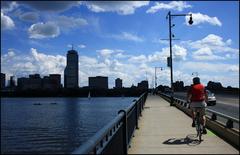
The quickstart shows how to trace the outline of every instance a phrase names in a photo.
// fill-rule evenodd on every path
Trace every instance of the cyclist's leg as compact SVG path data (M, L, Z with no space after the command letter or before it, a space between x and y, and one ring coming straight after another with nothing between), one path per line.
M192 119L192 127L195 127L195 122L196 112L196 108L192 107L191 107Z
M203 129L203 134L206 134L207 133L206 128L206 119L205 114L206 116L205 111L205 107L203 108L201 108L201 112L200 113L202 121Z

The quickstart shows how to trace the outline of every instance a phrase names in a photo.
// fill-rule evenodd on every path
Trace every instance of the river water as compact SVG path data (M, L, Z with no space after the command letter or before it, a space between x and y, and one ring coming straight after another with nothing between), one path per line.
M132 102L136 98L132 97L108 97L102 98L90 98L92 99L84 98L1 98L1 153L25 153L38 154L61 153L63 154L70 153L86 141L111 120L115 117L120 109L126 109Z

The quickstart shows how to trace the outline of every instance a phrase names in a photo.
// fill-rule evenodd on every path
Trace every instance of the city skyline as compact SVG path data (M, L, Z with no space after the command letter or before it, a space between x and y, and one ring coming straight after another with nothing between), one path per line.
M4 2L1 9L1 29L2 33L1 42L1 72L5 73L9 76L14 75L18 77L26 76L30 74L38 73L42 75L55 74L61 74L63 84L63 72L66 65L66 52L72 48L71 43L79 55L79 86L87 86L88 82L88 77L97 76L107 76L109 79L109 87L114 87L115 79L119 77L123 80L123 85L129 88L132 84L136 85L140 81L148 78L149 86L152 86L152 77L154 77L154 67L163 67L163 71L157 70L158 85L170 85L170 71L167 65L167 61L166 57L169 56L169 45L168 40L160 40L168 38L168 24L166 17L168 11L175 13L193 13L193 26L186 25L187 18L182 17L172 19L174 24L173 33L178 40L173 40L173 69L174 81L182 80L186 85L190 85L192 81L192 73L197 71L202 82L206 85L208 81L214 81L221 82L224 87L231 86L239 88L239 10L237 1L225 2L198 2L190 1L184 2L180 1L174 2L163 1L155 2L137 2L60 2L55 5L51 4L53 2L41 2L41 6L36 3L26 2L20 2ZM227 10L227 13L221 10ZM21 36L18 40L15 38Z
M93 89L112 89L131 88L129 87L124 87L122 84L122 79L118 78L115 79L115 86L111 88L108 87L109 82L108 81L108 77L104 76L102 76L88 77L88 84L87 86L83 86L75 87L77 86L72 87L64 86L61 82L61 75L59 74L49 74L49 76L42 76L38 73L34 74L29 74L28 77L20 77L16 79L15 80L14 76L10 76L10 79L6 79L6 74L2 73L1 74L1 89L16 89L16 88L20 90L32 90L30 89L37 90L47 89L50 90L59 89L66 88L64 89L81 88L88 88L86 87ZM149 88L148 81L144 80L141 80L137 85L138 88ZM137 87L134 85L130 86L133 87Z

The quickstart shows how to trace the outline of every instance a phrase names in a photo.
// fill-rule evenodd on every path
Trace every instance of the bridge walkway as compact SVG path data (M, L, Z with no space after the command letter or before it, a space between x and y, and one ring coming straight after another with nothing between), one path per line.
M128 154L239 154L239 151L223 140L217 136L209 130L207 134L203 136L203 140L200 144L196 137L196 129L191 127L192 122L191 118L181 111L175 107L170 105L167 101L158 96L149 95L146 101L145 108L141 118L139 122L139 129L135 131L134 136L131 142L131 146L128 150Z

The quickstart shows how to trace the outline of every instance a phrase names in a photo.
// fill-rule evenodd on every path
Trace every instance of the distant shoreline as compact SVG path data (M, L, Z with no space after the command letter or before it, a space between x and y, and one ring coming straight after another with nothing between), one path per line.
M145 89L129 88L121 88L119 89L59 89L54 91L50 90L30 90L22 91L18 90L14 91L1 91L1 97L20 97L18 98L25 97L81 97L85 98L89 96L90 93L90 97L137 97L141 95L143 93L149 90Z

